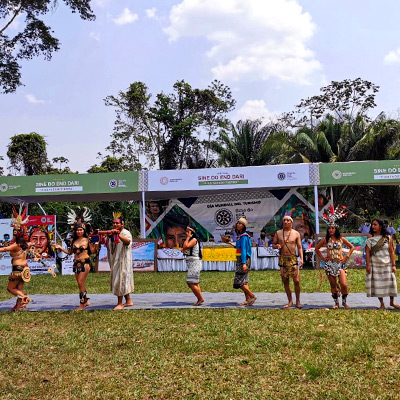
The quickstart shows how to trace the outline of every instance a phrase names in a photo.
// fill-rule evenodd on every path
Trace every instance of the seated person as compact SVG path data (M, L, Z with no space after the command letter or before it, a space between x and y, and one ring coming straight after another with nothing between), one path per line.
M265 246L267 242L266 240L266 236L265 232L261 232L260 235L260 236L257 240L257 244L259 247L263 247Z
M274 244L273 243L275 236L275 232L273 232L272 234L271 232L270 239L268 242L268 246L270 247Z

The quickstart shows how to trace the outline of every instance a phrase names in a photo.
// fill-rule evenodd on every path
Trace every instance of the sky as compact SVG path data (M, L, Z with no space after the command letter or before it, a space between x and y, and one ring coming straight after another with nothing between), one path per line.
M101 160L96 158L98 152L106 154L105 148L110 142L115 118L114 109L104 106L104 97L126 90L134 81L143 81L153 95L161 92L170 93L175 82L183 79L193 87L205 89L215 78L230 87L237 102L235 110L228 116L234 121L246 118L269 118L292 110L302 99L318 94L320 88L334 81L359 78L373 82L380 87L372 117L382 111L398 117L400 106L400 26L398 19L400 12L400 0L128 0L91 0L97 21L84 21L62 4L44 19L61 41L61 47L49 62L37 57L23 63L22 78L24 85L13 94L0 94L0 139L3 144L0 154L5 159L0 165L6 168L8 164L6 153L10 137L17 134L35 132L44 136L48 145L48 158L63 156L68 159L71 170L83 173ZM19 17L5 33L14 34L23 26L23 19ZM0 20L0 28L4 25L4 20Z

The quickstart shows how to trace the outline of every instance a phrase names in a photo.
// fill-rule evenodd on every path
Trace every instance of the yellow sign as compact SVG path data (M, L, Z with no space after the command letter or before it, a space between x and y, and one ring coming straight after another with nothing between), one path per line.
M203 258L202 256L203 261L236 261L236 250L237 249L233 248L210 247L206 248L203 248L202 250Z

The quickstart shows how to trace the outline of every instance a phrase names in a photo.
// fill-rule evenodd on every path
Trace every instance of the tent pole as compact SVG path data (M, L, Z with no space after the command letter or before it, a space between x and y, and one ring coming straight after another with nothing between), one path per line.
M141 238L145 238L145 202L145 191L142 191L142 201L141 224Z
M314 194L315 212L315 222L316 234L319 234L319 217L318 198L318 187L316 184L314 187Z
M63 240L59 233L58 232L56 226L56 218L55 220L55 227L54 225L55 233L55 237L58 237L61 241ZM45 216L46 215L47 215L46 211L43 208L40 203L37 203L38 206Z

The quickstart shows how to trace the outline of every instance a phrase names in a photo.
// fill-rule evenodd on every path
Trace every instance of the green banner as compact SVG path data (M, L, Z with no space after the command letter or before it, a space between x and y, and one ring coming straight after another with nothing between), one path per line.
M100 173L88 174L71 174L49 175L21 176L12 176L0 177L0 197L15 197L56 195L71 194L102 194L115 193L138 192L138 171L131 172Z
M324 186L337 185L357 185L368 184L372 185L389 184L400 184L400 160L389 160L387 161L367 161L339 163L320 164L319 168L320 180L320 185Z

